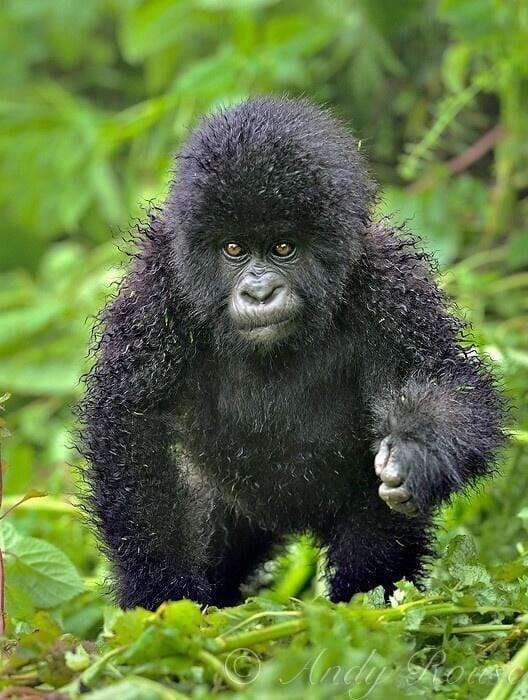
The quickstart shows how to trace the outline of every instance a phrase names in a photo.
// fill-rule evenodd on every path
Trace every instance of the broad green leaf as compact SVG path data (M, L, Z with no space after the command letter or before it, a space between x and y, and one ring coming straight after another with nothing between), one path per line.
M12 524L7 521L0 522L0 548L4 552L11 548L15 548L23 537L15 528Z
M2 537L6 575L7 589L16 588L29 598L37 608L50 608L70 600L85 589L82 580L72 564L63 552L53 545L43 540L21 535L6 521L0 521L0 532Z
M5 596L5 604L6 610L11 617L18 620L28 620L35 613L36 608L31 598L26 592L15 586L6 585Z

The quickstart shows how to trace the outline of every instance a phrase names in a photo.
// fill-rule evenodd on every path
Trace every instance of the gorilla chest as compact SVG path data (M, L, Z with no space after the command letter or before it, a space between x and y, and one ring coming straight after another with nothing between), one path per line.
M351 434L356 432L361 417L357 410L358 402L351 398L349 388L345 389L339 381L320 382L316 384L282 381L278 377L271 381L240 386L227 381L219 386L214 403L215 409L211 417L217 434L223 434L224 442L228 436L249 452L257 451L262 459L262 451L267 451L270 455L277 452L290 460L297 454L307 461L323 456L330 450L333 454L337 450L343 451L350 440Z
M297 387L262 386L259 391L232 391L232 387L221 387L214 402L205 402L201 412L200 429L196 432L193 452L202 469L209 474L228 500L232 502L242 511L258 517L264 526L269 519L285 519L289 525L305 526L321 513L339 508L353 478L353 464L360 432L360 415L355 404L341 386L332 383L316 391L306 390L293 391Z

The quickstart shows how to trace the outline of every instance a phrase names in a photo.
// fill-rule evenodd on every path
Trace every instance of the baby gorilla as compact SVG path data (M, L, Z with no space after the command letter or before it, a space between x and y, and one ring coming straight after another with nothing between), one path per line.
M139 239L134 264L102 316L95 345L97 355L80 408L83 452L87 458L90 506L114 569L118 600L123 607L140 605L153 609L166 599L190 598L204 604L227 605L239 601L241 584L288 534L310 531L327 550L330 599L340 601L380 584L389 589L400 578L416 579L428 551L435 505L491 470L502 439L502 401L486 368L472 347L461 344L463 325L449 313L446 300L432 279L430 260L410 238L371 218L376 192L354 140L330 115L303 100L254 99L205 120L191 135L178 160L177 174L164 208L153 213Z

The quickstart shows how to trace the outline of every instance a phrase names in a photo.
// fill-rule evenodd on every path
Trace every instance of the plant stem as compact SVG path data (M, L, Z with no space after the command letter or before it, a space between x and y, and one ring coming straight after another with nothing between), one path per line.
M197 659L201 661L205 665L210 667L217 675L221 677L224 681L232 690L241 691L245 688L245 684L235 679L227 670L225 664L212 654L202 649L197 655Z
M300 617L301 613L298 611L269 611L257 613L241 621L231 628L225 631L224 635L232 635L237 630L254 623L258 620L273 617L285 616L290 617Z
M125 645L112 650L101 657L94 663L87 668L71 682L59 689L62 693L78 693L81 686L86 686L87 688L91 688L91 684L100 676L109 662L109 661L123 652L129 647Z
M508 663L504 666L499 680L487 697L487 700L506 700L511 697L515 689L524 677L528 669L528 643L527 641Z
M490 633L501 632L507 632L515 629L515 625L511 624L477 624L473 625L453 627L448 632L452 634ZM424 624L420 628L418 632L435 635L443 635L445 631L444 627Z
M42 494L43 498L32 498L29 500L22 495L14 494L5 496L3 506L10 510L15 504L22 510L31 510L61 514L80 515L81 510L77 506L75 497L71 497L71 502L52 496L46 494Z
M230 651L241 648L250 648L255 645L261 643L295 635L305 630L308 624L306 619L298 619L291 621L281 623L257 630L238 634L225 638L220 636L213 641L216 647L215 651L222 652Z

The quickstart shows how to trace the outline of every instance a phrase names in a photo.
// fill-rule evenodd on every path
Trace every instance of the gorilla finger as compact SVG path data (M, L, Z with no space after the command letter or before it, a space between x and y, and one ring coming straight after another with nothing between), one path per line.
M381 443L374 462L376 474L380 476L381 472L385 467L390 455L390 449L389 442L388 438L384 438Z
M399 465L400 464L391 457L388 463L379 475L384 483L391 487L397 487L401 485L404 480L403 471Z
M395 511L403 514L409 516L413 516L418 514L419 510L417 506L414 501L411 499L407 501L402 503L388 504L391 509Z
M397 488L393 488L385 483L382 483L379 488L378 492L380 497L385 501L392 505L397 503L400 504L407 502L411 499L411 492L404 485Z

